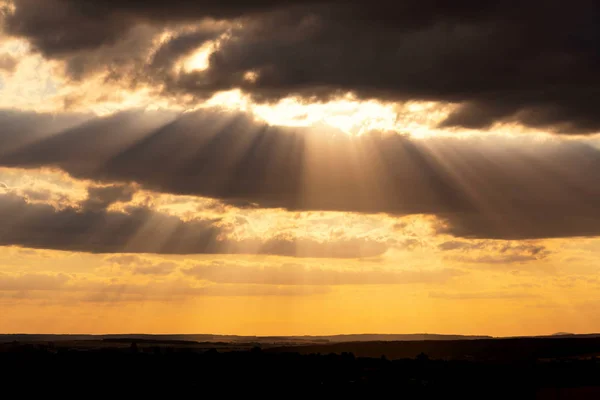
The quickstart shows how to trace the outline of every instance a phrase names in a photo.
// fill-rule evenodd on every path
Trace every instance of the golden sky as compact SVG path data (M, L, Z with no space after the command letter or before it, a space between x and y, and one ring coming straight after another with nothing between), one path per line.
M35 0L0 1L0 124L0 333L201 333L259 335L370 333L486 334L498 336L600 332L600 185L599 127L583 106L575 113L565 99L550 94L544 101L513 93L534 93L507 80L511 93L470 80L473 75L458 76L462 63L449 77L427 78L420 63L449 63L418 51L404 41L439 50L433 27L398 34L398 49L411 57L388 61L406 66L401 79L386 67L374 65L368 45L356 42L355 64L346 63L339 76L333 72L351 51L335 41L344 37L343 20L326 41L326 12L267 10L266 2L252 12L235 8L194 13L182 0L166 18L154 2L102 7L100 22L89 18L72 0L48 0L51 18ZM473 41L474 52L485 52L470 30L461 25L448 39L449 52L454 36ZM547 56L547 75L567 67ZM321 45L304 48L315 36L330 46ZM387 41L372 44L386 54ZM270 29L286 26L275 37Z

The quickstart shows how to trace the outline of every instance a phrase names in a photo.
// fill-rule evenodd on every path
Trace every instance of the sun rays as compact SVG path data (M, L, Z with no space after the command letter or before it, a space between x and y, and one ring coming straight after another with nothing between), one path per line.
M526 324L530 330L552 330L566 323L584 330L599 326L597 317L575 311L584 304L593 308L599 283L595 281L598 240L594 170L600 165L600 158L593 139L551 137L547 132L501 123L486 132L438 127L458 104L436 101L391 102L359 99L351 94L313 103L294 96L264 104L237 89L221 92L205 100L194 96L163 98L161 93L144 86L95 93L100 81L89 80L77 86L55 74L51 86L40 89L52 66L29 54L1 96L12 96L16 84L39 73L36 90L21 92L29 104L51 97L41 108L16 104L29 112L14 110L1 114L0 183L0 240L0 308L18 308L26 317L10 312L11 327L24 324L41 331L50 326L74 330L64 313L80 314L82 330L160 330L167 325L194 332L216 326L223 331L274 333L360 331L365 325L381 331L406 330L459 331L485 325L487 334L513 334ZM199 75L208 71L216 43L211 40L180 60L180 69ZM247 71L245 78L250 84L262 79L258 71ZM168 315L150 324L147 319L162 312ZM42 304L52 318L39 320ZM227 310L233 318L225 318L216 308ZM524 317L501 322L516 313ZM96 321L85 315L94 312Z

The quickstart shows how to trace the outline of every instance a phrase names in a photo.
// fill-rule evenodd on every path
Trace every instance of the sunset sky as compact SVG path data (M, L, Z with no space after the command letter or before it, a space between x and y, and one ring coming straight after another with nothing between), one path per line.
M277 0L0 0L0 333L210 333L253 335L287 335L360 333L417 333L484 334L497 336L600 332L600 16L600 6L593 0L523 2L406 0L343 1Z

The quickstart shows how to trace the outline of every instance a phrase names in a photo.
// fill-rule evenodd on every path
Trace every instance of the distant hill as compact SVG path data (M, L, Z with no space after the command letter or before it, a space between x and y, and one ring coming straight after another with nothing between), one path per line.
M579 334L563 332L559 332L551 335L539 336L534 336L532 337L539 338L559 338L557 339L566 338L598 338L600 337L600 333ZM526 337L528 336L523 336Z
M0 343L13 342L50 342L73 341L100 341L117 342L140 341L167 343L192 343L196 342L205 343L251 343L265 345L295 345L349 343L354 342L394 342L449 341L493 339L501 339L489 336L479 335L452 335L420 333L416 334L355 334L320 336L248 336L201 334L176 334L172 335L130 334L89 335L77 334L0 334ZM595 338L600 337L599 333L585 334L561 333L546 336L522 337L523 338L551 338L556 339L579 338Z
M129 340L163 342L183 341L188 342L215 342L248 343L283 344L287 343L294 344L363 342L372 341L435 341L458 340L491 339L492 337L486 336L441 335L437 334L357 334L322 336L248 336L226 335L197 334L160 335L138 334L83 335L57 334L0 334L0 342L45 342L68 341L125 341Z
M464 340L487 339L491 339L491 336L480 336L458 335L428 334L423 333L418 334L355 334L326 336L306 336L302 338L308 338L324 340L337 343L350 342L383 341L429 341L433 340L437 341L454 340Z
M264 349L270 353L329 354L351 353L358 357L378 358L384 356L389 359L397 359L414 358L420 354L424 354L431 359L462 360L487 360L506 361L567 358L595 357L600 356L600 336L584 337L575 335L562 338L551 337L505 338L474 340L378 341L352 342L344 342L295 346L283 346Z

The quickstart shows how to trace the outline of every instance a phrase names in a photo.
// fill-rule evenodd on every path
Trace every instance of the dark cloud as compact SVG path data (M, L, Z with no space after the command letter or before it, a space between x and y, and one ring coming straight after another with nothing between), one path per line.
M382 254L387 248L385 244L365 239L355 239L323 243L309 239L290 237L282 237L262 240L258 239L236 240L226 238L227 228L215 220L197 220L185 221L170 215L139 207L130 207L127 212L114 212L105 210L96 210L69 208L56 210L51 206L43 204L29 204L21 197L10 194L0 194L0 245L14 245L32 248L65 250L98 253L149 253L182 254L216 253L263 254L305 257L367 257Z
M59 113L53 114L49 113L45 114L6 109L0 110L0 156L33 143L42 138L47 138L53 134L61 132L67 129L78 125L91 118L91 115L79 114L63 114Z
M502 254L515 253L533 256L543 257L547 255L548 251L545 246L541 245L507 241L470 241L452 240L438 244L438 249L442 251L451 251L455 250L465 252L469 252L473 250L484 250L491 251Z
M40 138L36 142L0 156L0 165L18 167L56 166L77 177L110 182L136 182L158 191L218 198L232 204L251 204L262 207L280 207L295 209L409 213L424 213L460 210L468 203L440 175L433 162L415 142L401 136L377 137L354 140L339 132L275 127L256 122L248 114L203 110L176 117L164 114L130 112L91 121L47 138ZM7 141L19 142L23 135L16 130L3 135Z
M151 82L170 93L194 94L201 99L221 90L241 88L260 101L270 101L291 95L322 100L350 91L361 97L395 100L430 100L460 104L459 108L441 124L446 127L460 126L481 129L498 122L520 122L530 126L567 133L600 132L598 112L600 79L600 8L594 0L509 2L460 0L449 3L434 0L324 1L144 1L16 0L16 12L6 17L6 32L27 38L46 56L66 60L73 76L81 77L86 67L106 68L111 76ZM184 23L207 24L207 17L224 21L216 31L187 32L167 43L158 52L160 62L140 66L150 51L152 32L139 33L140 26L158 30ZM173 73L167 67L195 47L216 36L218 29L227 35L220 42L207 70ZM139 62L130 65L131 50ZM247 72L255 72L255 79L247 79Z
M583 198L578 198L573 205L566 209L544 208L540 204L540 209L526 211L517 209L513 212L507 211L495 216L488 214L469 214L461 213L445 215L446 224L438 230L438 233L445 233L453 235L474 238L513 239L548 238L588 236L598 236L600 232L597 227L600 220L598 209L595 204L580 205ZM586 198L595 203L599 195L594 195ZM563 204L567 201L563 200Z
M155 38L160 32L158 28L145 25L137 25L129 29L128 33L120 38L116 43L110 46L105 46L100 50L81 50L61 57L65 62L65 72L72 79L79 81L94 74L102 73L106 82L118 83L133 88L139 83L136 75L145 69L149 55L153 51Z
M131 201L136 190L134 187L127 185L111 185L109 186L93 186L88 188L88 198L82 203L82 207L86 210L93 211L101 211L106 209L112 204L116 202L127 202Z
M492 264L506 264L523 263L545 259L550 253L545 246L533 244L505 241L490 241L486 240L480 241L476 240L472 241L451 240L438 245L438 249L445 252L453 252L446 258L461 262L469 263Z
M28 38L34 47L47 56L58 56L88 49L96 49L114 44L121 38L123 33L129 31L133 25L131 19L123 18L112 12L104 12L97 2L74 2L66 0L18 0L14 1L16 8L13 13L8 12L4 22L4 29L10 34L22 36Z
M135 25L146 22L161 24L180 21L192 22L205 18L226 18L237 17L252 11L264 10L279 3L279 1L197 1L193 0L151 1L131 1L125 0L107 2L102 0L15 0L16 9L14 13L8 13L4 27L9 33L29 38L35 46L45 54L51 56L91 49L114 44Z
M451 241L444 242L437 246L441 251L464 250L482 249L484 244L480 242L476 243L461 241L453 240Z
M207 41L216 39L218 35L222 33L216 28L212 28L200 29L178 35L168 41L160 47L152 57L151 68L158 70L172 66L173 61L182 56L187 55L197 49L199 45Z
M274 127L254 121L249 115L206 109L183 114L129 112L91 120L56 134L52 125L45 127L48 116L43 114L4 114L10 129L0 128L0 138L12 151L0 147L0 166L33 168L46 166L60 168L76 177L108 183L136 183L145 188L162 192L210 197L232 204L250 204L255 207L297 210L326 210L397 214L434 214L440 218L437 232L472 238L518 239L599 235L600 231L600 150L581 140L538 140L534 138L436 138L416 140L400 135L366 135L354 139L334 130ZM280 245L292 246L285 237Z
M512 253L510 254L502 254L471 256L461 256L452 258L453 260L467 263L490 264L503 264L501 265L520 263L525 263L539 260L539 258L531 255L525 254L518 254Z

